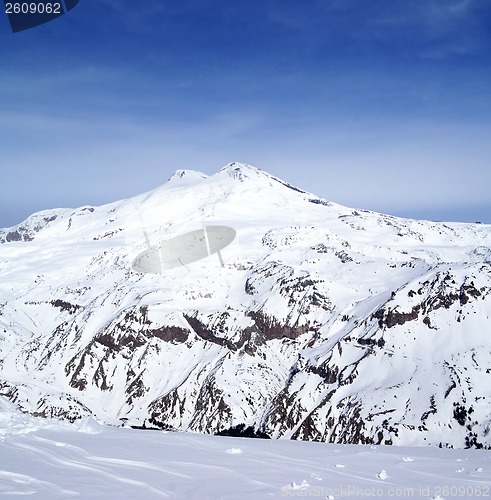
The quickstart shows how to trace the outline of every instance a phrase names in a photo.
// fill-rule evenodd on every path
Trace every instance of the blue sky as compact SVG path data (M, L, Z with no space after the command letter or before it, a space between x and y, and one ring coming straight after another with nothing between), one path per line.
M127 0L83 0L66 15L34 29L12 34L5 14L0 19L0 228L16 224L36 210L104 203L135 195L164 183L176 169L187 168L211 174L231 161L250 163L307 190L341 204L403 216L443 220L491 222L491 3L487 0L196 0L131 2Z

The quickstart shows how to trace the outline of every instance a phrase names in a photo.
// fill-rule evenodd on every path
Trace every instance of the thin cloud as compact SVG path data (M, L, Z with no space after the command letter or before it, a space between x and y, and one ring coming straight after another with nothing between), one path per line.
M136 8L133 3L126 0L98 0L98 2L106 7L113 15L117 19L113 19L112 22L116 21L118 25L131 32L136 33L149 32L153 30L153 21L156 16L160 16L167 10L169 10L169 6L158 1L152 2L141 2Z
M352 25L347 36L367 42L371 40L394 44L404 51L418 53L425 57L442 57L447 55L476 53L491 45L485 24L486 14L491 16L491 6L479 0L418 0L411 2L396 0L390 3L374 0L363 5L355 15L349 8L350 3L346 3L346 11L341 10L340 4L328 2L324 4L331 10L335 8L334 15L344 12L352 14ZM341 18L343 24L348 25L348 19Z
M383 203L393 211L416 198L421 206L433 202L454 207L452 197L482 205L489 182L491 83L487 53L491 44L483 23L490 8L487 0L399 0L283 2L278 0L239 2L150 2L136 9L129 0L103 0L87 3L56 30L40 29L22 37L8 39L0 72L0 164L5 196L14 196L19 204L43 196L44 209L57 204L97 204L136 194L161 184L177 168L193 168L210 173L232 160L252 163L306 189L344 204L378 209ZM36 57L30 44L40 41ZM481 179L462 178L462 171Z

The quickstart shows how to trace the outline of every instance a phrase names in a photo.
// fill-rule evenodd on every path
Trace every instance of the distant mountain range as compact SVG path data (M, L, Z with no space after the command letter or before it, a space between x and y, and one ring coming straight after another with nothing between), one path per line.
M92 415L109 424L173 428L209 433L241 433L327 442L491 447L491 225L448 223L404 219L345 207L317 197L249 165L232 163L210 177L195 171L177 171L166 184L143 195L99 207L48 210L34 214L19 225L0 230L0 395L31 415L69 419ZM172 268L142 268L141 255L164 262L169 247L199 257L186 261L176 254ZM228 240L211 252L207 234L221 235L216 227L228 228ZM182 235L199 235L199 243Z

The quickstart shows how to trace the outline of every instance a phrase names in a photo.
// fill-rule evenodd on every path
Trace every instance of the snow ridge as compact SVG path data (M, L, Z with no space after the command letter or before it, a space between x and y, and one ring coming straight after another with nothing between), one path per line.
M449 447L491 447L491 389L490 350L491 226L482 224L439 223L406 219L345 207L310 194L250 165L231 163L212 176L179 169L165 185L133 198L98 207L43 211L12 228L0 229L0 397L22 411L37 416L75 420L93 415L105 423L173 428L210 433L256 433L268 436L342 443L431 444ZM208 226L231 227L238 236L219 252L157 275L137 272L131 264L147 248L165 248L164 242Z

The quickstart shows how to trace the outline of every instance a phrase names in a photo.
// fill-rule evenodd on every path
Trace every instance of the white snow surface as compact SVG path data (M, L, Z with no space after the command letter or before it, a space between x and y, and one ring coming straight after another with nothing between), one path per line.
M4 498L29 497L43 500L77 498L100 499L256 499L292 497L343 498L486 498L490 496L491 473L491 452L482 450L452 450L427 447L421 448L362 445L341 445L281 440L268 440L210 436L184 432L146 431L104 426L89 416L72 424L47 419L36 419L3 406L0 412L0 496Z
M141 424L151 418L179 429L212 433L244 423L275 438L292 438L340 443L389 443L401 445L491 446L491 225L408 220L338 205L301 190L254 167L234 163L209 177L194 171L178 171L166 184L136 197L103 206L48 210L35 214L13 228L0 229L0 398L31 415L73 420L91 417L110 425ZM223 268L216 255L158 274L137 273L132 267L133 259L148 247L206 225L233 227L237 238L222 251ZM224 460L251 460L244 446L226 440ZM398 481L391 464L380 461L373 470L373 481ZM293 484L291 491L301 491L312 478L286 474L278 487ZM195 439L183 434L157 434L163 440ZM128 430L104 429L106 437L130 435ZM42 429L21 438L29 440L53 431ZM319 445L298 444L298 450L316 450ZM385 453L400 453L369 449L369 456ZM260 443L258 447L296 445ZM225 453L239 447L243 453ZM415 457L414 466L425 469Z

